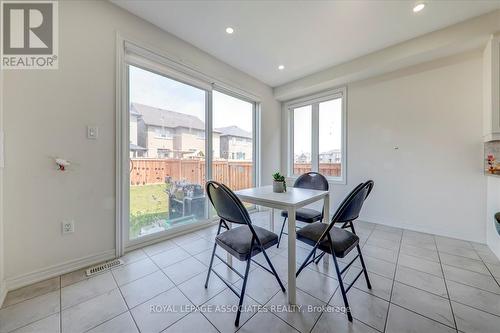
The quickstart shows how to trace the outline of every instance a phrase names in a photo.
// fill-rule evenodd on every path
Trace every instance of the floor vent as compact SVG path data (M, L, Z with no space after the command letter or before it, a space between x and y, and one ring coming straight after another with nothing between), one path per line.
M86 276L91 276L102 273L103 272L109 269L123 264L123 261L120 259L116 259L111 261L110 261L91 267L90 268L86 270Z

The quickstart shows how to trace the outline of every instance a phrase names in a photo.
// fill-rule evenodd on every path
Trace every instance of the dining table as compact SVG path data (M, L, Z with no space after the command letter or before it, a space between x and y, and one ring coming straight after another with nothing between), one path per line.
M244 202L270 208L270 228L274 233L274 209L287 211L288 217L288 300L291 305L296 304L296 214L297 210L303 207L319 201L324 201L324 207L323 222L328 223L330 219L329 212L329 191L290 187L287 188L285 192L281 193L273 192L273 186L263 186L234 191L239 199Z

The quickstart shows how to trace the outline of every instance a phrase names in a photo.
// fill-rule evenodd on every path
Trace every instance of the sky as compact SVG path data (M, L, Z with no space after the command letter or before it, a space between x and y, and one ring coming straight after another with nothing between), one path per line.
M205 91L145 70L133 66L129 66L130 70L129 74L130 86L130 102L143 104L195 116L205 122ZM252 132L252 104L248 102L240 100L222 93L215 91L213 93L213 125L215 128L235 125L249 132Z
M324 102L319 104L319 151L320 153L332 150L337 150L341 149L342 100L340 98ZM300 155L303 153L311 154L312 108L310 104L309 105L294 109L294 155Z
M191 86L130 65L130 101L183 113L193 115L205 122L205 91ZM252 104L213 90L213 122L215 128L235 125L247 131L252 133ZM319 153L341 148L341 135L342 111L341 98L319 103ZM311 153L311 138L312 110L311 105L294 109L294 154Z

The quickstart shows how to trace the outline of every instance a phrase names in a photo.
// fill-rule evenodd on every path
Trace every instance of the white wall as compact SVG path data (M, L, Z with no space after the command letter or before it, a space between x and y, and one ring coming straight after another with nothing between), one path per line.
M113 254L115 238L114 210L115 186L115 40L116 31L164 51L172 57L222 81L261 97L262 105L262 173L267 176L279 167L280 121L279 103L275 101L269 87L148 23L105 1L59 1L59 8L59 70L40 70L10 71L5 73L4 101L6 138L5 197L5 224L6 276L10 289L70 267ZM73 164L69 171L63 173L55 171L52 158L57 156L71 160ZM61 221L65 219L75 219L75 234L61 236ZM99 125L99 140L86 140L86 125Z
M386 75L354 83L348 84L347 95L348 132L347 153L347 185L334 185L332 189L333 207L357 184L368 179L375 180L375 187L364 208L361 219L369 221L485 243L485 178L483 173L482 112L482 57L478 50L397 71Z

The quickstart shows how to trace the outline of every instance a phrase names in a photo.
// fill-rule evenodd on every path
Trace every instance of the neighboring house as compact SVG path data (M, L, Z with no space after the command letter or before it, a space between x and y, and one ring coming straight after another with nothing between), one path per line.
M235 160L246 160L251 161L253 157L252 133L246 131L236 126L230 126L228 127L223 127L215 129L220 132L220 157L224 159Z
M138 120L141 116L140 114L133 110L131 110L130 115L130 157L144 157L147 150L147 149L143 147L138 145Z
M319 162L322 163L341 163L341 151L339 150L334 150L336 149L320 153L319 156Z
M299 155L295 155L294 161L296 162L294 163L311 163L311 157L310 153L302 153Z
M144 157L155 158L197 158L205 156L205 124L202 120L195 116L136 103L132 103L130 108L131 120L130 130L131 138L131 144L134 144L132 134L137 136L137 146L145 148L145 152ZM214 158L218 158L220 147L220 133L214 130L213 139ZM133 128L136 128L136 134Z

